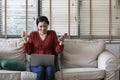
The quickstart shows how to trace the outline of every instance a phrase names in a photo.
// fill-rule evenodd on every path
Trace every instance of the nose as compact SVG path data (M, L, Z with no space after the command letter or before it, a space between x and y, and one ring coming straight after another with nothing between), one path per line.
M45 27L41 27L42 30L45 30Z
M41 29L39 30L46 31L46 27L43 26L39 28Z

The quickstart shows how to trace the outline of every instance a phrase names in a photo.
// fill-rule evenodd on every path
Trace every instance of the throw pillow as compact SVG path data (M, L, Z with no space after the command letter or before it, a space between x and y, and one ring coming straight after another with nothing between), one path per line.
M25 71L26 69L26 68L24 64L14 59L1 59L0 62L1 67L6 70L10 70L21 71Z

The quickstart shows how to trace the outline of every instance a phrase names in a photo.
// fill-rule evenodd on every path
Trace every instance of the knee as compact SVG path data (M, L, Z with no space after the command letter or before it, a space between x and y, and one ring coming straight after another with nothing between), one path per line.
M46 72L54 72L54 67L52 66L47 66L46 68Z
M36 73L43 72L44 71L44 67L42 66L31 66L30 69L31 71Z
M44 71L44 66L38 66L38 71Z

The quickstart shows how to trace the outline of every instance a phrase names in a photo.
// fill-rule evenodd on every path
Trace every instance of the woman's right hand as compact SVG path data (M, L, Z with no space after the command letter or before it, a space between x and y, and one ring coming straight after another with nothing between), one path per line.
M25 31L24 30L21 36L25 44L27 41L27 35Z

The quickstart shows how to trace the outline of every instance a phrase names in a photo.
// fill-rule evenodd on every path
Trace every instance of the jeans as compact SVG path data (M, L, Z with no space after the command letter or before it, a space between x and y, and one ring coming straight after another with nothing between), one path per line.
M44 66L41 65L37 66L30 66L31 73L32 72L37 73L37 76L36 80L55 80L54 74L55 72L54 66Z

